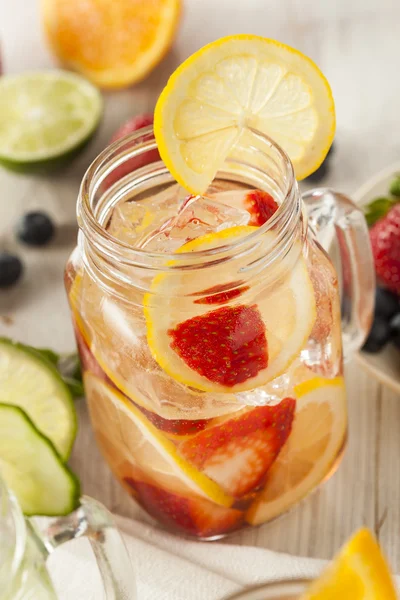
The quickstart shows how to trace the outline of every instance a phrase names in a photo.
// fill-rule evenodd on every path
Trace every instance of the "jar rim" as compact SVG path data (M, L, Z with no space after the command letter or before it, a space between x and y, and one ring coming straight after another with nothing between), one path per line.
M192 261L194 256L198 259L215 259L218 255L228 252L236 252L250 245L254 246L267 231L282 228L297 201L297 213L300 214L300 201L295 177L292 164L286 152L273 140L255 129L251 129L252 134L260 141L275 151L283 166L284 177L286 185L282 193L283 198L277 211L267 222L256 230L240 238L218 247L193 252L169 253L149 251L144 248L133 247L111 235L97 220L92 209L92 198L107 176L116 168L126 161L157 148L152 126L148 126L137 131L116 141L103 150L90 165L85 174L81 183L77 206L78 223L83 232L96 246L98 251L104 251L108 258L122 260L125 265L148 265L150 261L162 260L164 264L173 259L175 264L182 264Z

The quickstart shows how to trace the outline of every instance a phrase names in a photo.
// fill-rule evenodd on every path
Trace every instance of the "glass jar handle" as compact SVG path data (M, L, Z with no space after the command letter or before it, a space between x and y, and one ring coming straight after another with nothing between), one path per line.
M80 507L69 515L52 519L44 525L35 518L31 518L30 522L36 534L40 538L49 554L59 546L71 540L84 537L89 539L96 558L103 582L106 600L136 600L136 589L131 562L123 539L113 522L111 514L103 505L91 498L83 496L80 501Z
M307 210L309 225L320 245L332 256L332 249L337 248L341 266L338 270L341 283L341 305L344 360L348 360L354 352L360 348L369 332L373 314L375 286L375 274L367 224L363 212L345 195L329 189L314 189L304 194L302 198ZM339 262L334 258L335 263Z

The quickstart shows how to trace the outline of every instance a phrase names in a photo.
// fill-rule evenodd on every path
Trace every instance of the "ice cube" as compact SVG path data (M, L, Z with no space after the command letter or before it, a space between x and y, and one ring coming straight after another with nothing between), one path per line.
M140 240L148 236L148 234L158 229L166 221L176 215L179 210L181 203L180 198L184 197L185 193L182 187L177 184L175 184L150 197L125 201L120 203L114 209L108 227L109 233L119 240L133 246L140 246Z
M154 195L142 201L151 211L167 211L171 216L176 215L179 210L183 199L188 193L178 184L173 184Z
M287 396L290 386L290 378L288 374L285 374L276 378L264 386L249 391L236 393L236 397L239 403L243 405L254 406L274 405L279 404L281 400Z
M175 251L185 243L185 239L179 236L170 235L169 225L172 219L164 223L164 225L147 235L146 238L140 241L140 247L150 252L158 252L171 253Z
M118 205L114 208L108 227L108 232L120 241L127 243L131 245L135 245L138 235L138 230L146 218L147 210L143 205L135 201L129 201Z
M173 252L185 243L202 235L236 226L248 224L250 216L247 211L229 206L202 196L189 196L183 202L177 215L169 219L156 231L141 243L141 247L145 248L150 251L165 252Z
M134 384L140 391L141 395L145 397L156 412L161 416L168 419L190 420L209 419L228 414L234 414L243 408L237 401L233 394L222 394L213 394L191 389L167 376L161 369L155 368L142 373L140 377L136 377Z
M207 228L207 232L218 231L232 227L242 225L247 225L250 217L247 211L206 197L198 196L189 196L183 204L176 218L174 225L180 228L189 228L189 231L200 231L200 235L204 233L203 229ZM198 234L192 237L199 237Z

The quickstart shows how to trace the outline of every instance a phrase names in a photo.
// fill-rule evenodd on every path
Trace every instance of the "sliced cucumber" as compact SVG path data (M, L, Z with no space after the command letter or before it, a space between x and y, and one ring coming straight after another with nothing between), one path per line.
M27 414L20 408L14 405L0 403L0 473L6 483L15 494L25 515L42 515L51 516L67 514L76 508L79 503L80 485L76 477L63 462L53 445L36 427Z
M32 349L4 338L0 338L0 402L18 406L25 411L38 429L52 442L64 461L68 458L76 435L77 427L77 420L72 395L54 365L42 355Z

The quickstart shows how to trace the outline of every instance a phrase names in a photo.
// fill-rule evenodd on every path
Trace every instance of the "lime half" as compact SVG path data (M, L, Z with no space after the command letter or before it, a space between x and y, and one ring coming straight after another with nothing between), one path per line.
M101 94L95 87L82 77L62 70L47 71L0 77L0 162L4 165L21 171L56 165L72 155L85 144L94 132L100 120L103 104Z
M50 439L63 460L68 459L77 430L76 414L71 393L54 366L48 361L33 350L0 337L0 402L17 406L23 409L41 433Z

